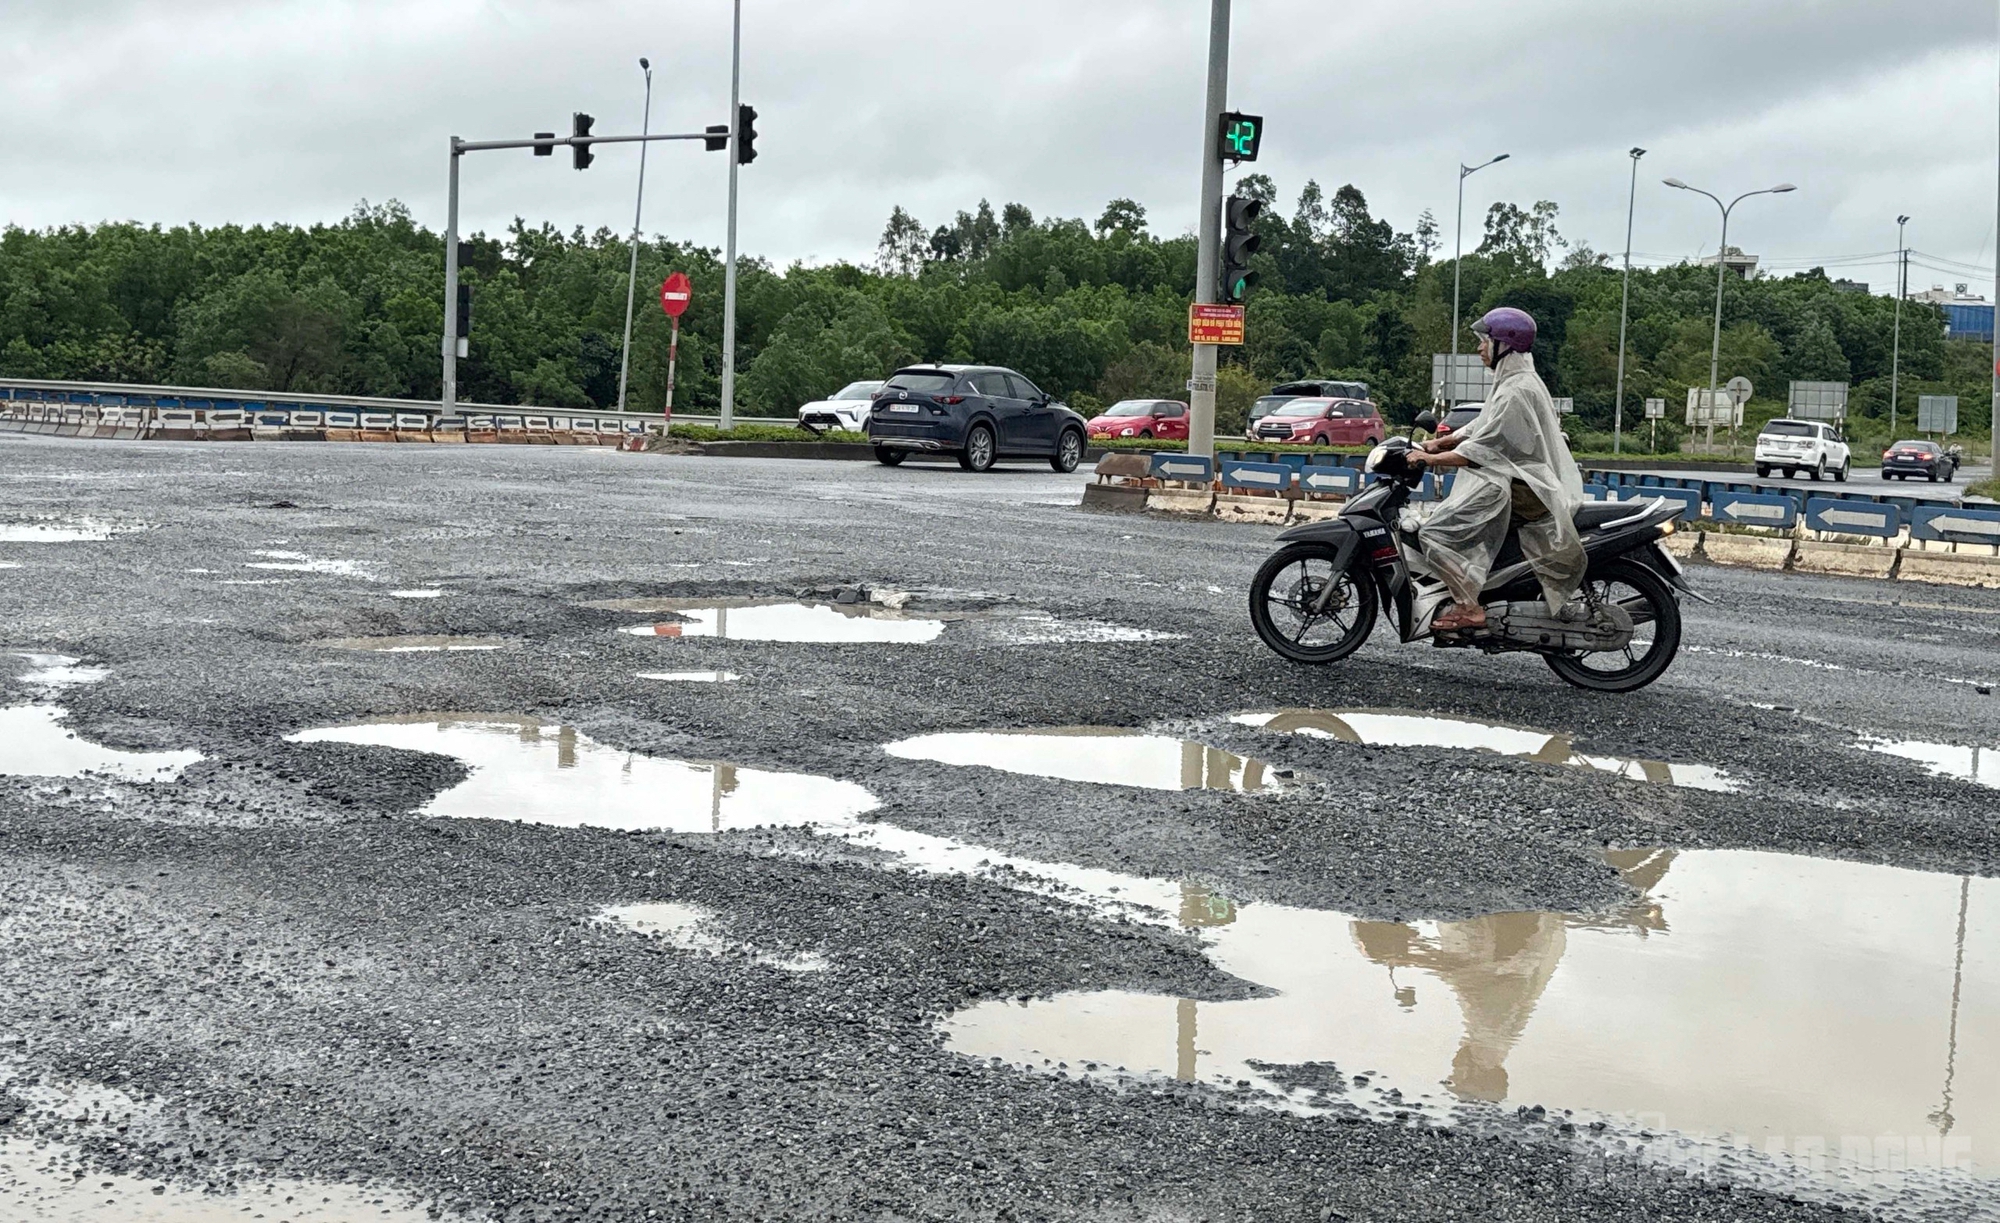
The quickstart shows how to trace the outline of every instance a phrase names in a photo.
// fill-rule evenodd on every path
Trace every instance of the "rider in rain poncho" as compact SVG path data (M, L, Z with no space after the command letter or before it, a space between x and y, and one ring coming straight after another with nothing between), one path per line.
M1433 467L1459 469L1450 494L1418 531L1425 559L1449 589L1455 605L1432 625L1439 631L1478 629L1487 624L1480 594L1511 526L1518 529L1523 554L1532 564L1552 613L1559 612L1578 591L1587 563L1573 516L1583 498L1580 475L1561 431L1553 401L1535 369L1532 354L1537 325L1525 311L1502 307L1489 313L1472 327L1480 339L1480 355L1496 377L1486 406L1472 422L1444 439L1427 442L1410 459Z

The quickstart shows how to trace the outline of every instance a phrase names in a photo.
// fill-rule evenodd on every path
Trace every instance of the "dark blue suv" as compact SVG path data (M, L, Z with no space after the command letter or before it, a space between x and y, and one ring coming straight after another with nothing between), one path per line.
M966 471L988 471L999 459L1022 458L1046 459L1056 472L1075 471L1085 452L1086 422L1078 413L1054 401L1019 373L999 367L930 365L905 368L894 373L875 397L866 429L876 457L883 465L896 466L913 453L952 454Z

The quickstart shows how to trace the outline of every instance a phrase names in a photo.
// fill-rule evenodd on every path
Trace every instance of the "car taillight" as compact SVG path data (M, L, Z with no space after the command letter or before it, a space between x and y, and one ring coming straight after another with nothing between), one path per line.
M1885 459L1892 457L1893 451L1885 450L1881 456Z
M966 396L960 395L947 396L937 397L935 402L946 405L956 405L965 401Z

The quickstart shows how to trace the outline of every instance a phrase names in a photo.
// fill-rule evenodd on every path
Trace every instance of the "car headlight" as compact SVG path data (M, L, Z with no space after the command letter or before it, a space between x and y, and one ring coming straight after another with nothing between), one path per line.
M1121 436L1130 437L1135 435L1135 429L1128 427L1121 431Z

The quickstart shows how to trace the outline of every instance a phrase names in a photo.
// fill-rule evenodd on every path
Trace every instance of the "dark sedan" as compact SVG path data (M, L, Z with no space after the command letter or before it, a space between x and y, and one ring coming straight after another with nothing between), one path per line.
M1895 478L1907 480L1913 476L1922 476L1933 482L1954 482L1959 460L1954 453L1933 442L1918 440L1898 442L1883 452L1882 463L1882 475L1884 479Z
M1019 373L999 367L927 365L897 370L876 395L866 429L878 461L895 467L912 454L951 454L968 471L986 472L1000 459L1043 459L1057 472L1074 472L1084 455L1087 424L1079 414L1058 403Z

